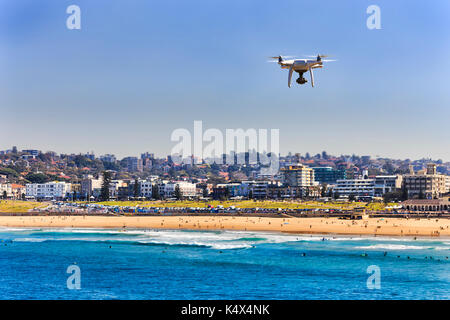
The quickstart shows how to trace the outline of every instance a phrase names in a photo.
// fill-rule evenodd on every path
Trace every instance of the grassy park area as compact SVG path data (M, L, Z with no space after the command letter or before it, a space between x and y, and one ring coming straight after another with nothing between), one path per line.
M210 201L193 201L189 200L177 201L161 201L117 201L97 202L95 203L108 206L145 207L164 207L168 208L181 207L196 207L205 208L209 206L216 207L220 205L226 208L232 206L239 208L251 208L274 209L280 208L283 209L326 209L349 210L363 207L368 210L375 211L385 210L385 207L393 204L384 205L384 203L374 202L370 203L362 202L340 202L336 201L328 202L323 202L311 200L309 201L294 200L290 201L262 200L238 200L220 201L216 200ZM32 209L37 208L44 208L48 206L49 202L22 201L15 200L0 200L0 212L27 212Z
M116 206L127 206L131 207L135 206L144 207L199 207L203 208L209 206L216 207L219 205L226 207L234 206L240 208L258 208L275 209L279 208L286 209L332 209L351 210L358 207L364 207L368 210L384 210L386 205L383 203L349 202L339 202L335 201L331 202L307 201L292 201L250 200L220 201L216 200L212 201L192 201L187 200L183 201L123 201L101 202L97 204Z
M38 208L42 208L48 206L48 203L42 202L27 201L11 200L0 200L0 212L7 212L11 213L18 212L27 212L31 209Z

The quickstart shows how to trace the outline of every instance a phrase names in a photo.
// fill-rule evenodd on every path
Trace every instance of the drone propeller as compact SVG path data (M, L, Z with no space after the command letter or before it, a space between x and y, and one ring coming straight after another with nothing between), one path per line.
M330 57L330 55L326 55L319 54L315 55L305 55L306 57L313 58L318 58L316 57L325 58Z
M294 56L288 56L280 55L278 56L272 56L268 58L273 59L281 59L279 58L284 59L291 59L296 57Z

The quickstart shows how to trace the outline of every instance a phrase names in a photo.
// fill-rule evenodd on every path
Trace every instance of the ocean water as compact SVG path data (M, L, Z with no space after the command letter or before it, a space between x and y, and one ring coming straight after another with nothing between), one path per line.
M436 238L406 238L357 236L301 235L261 232L221 231L145 230L20 228L0 228L0 299L244 299L450 299L450 239ZM68 278L75 275L66 272L73 264L79 269L80 289L69 289L67 283Z

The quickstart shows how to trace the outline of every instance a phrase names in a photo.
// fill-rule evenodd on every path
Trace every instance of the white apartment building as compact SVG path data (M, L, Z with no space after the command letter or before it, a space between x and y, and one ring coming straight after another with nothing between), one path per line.
M375 196L380 197L381 197L386 193L395 191L401 189L402 185L403 177L400 175L380 175L375 177Z
M281 185L282 184L276 181L255 181L250 184L250 190L252 194L252 197L256 199L263 199L267 198L269 193L268 192L269 187L280 187Z
M110 198L113 199L117 199L119 194L119 188L122 187L127 187L127 183L122 180L112 180L110 183L109 190ZM100 193L101 193L101 188L99 189Z
M2 198L5 194L6 192L6 197L8 198L12 197L13 194L12 189L12 185L10 184L0 184L0 198Z
M64 199L67 194L71 192L71 185L70 183L54 181L55 182L50 182L42 184L35 183L26 185L26 196L38 199Z
M312 186L318 184L315 182L314 171L312 168L305 166L301 164L293 165L281 168L281 179L282 183L288 186L295 187L307 187Z
M100 190L101 188L102 183L102 179L94 179L93 177L89 177L87 178L82 180L81 183L81 192L85 197L89 197L93 196L94 192L95 189Z
M183 181L179 181L181 182L176 182L168 183L164 184L164 197L166 198L170 198L175 197L175 189L177 185L179 186L182 197L196 197L197 195L197 189L195 184Z
M336 187L333 189L341 196L348 196L352 195L357 196L375 196L375 179L342 179L336 181Z
M153 183L151 181L143 180L144 181L139 181L139 189L140 197L151 198L152 196Z

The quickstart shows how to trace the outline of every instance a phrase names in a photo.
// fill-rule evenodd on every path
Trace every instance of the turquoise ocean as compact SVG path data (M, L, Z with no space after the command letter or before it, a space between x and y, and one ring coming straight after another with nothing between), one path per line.
M304 235L263 232L223 231L153 230L76 229L54 228L0 228L0 299L247 299L450 299L450 238L421 238L357 236ZM79 284L79 289L74 288L73 283Z

